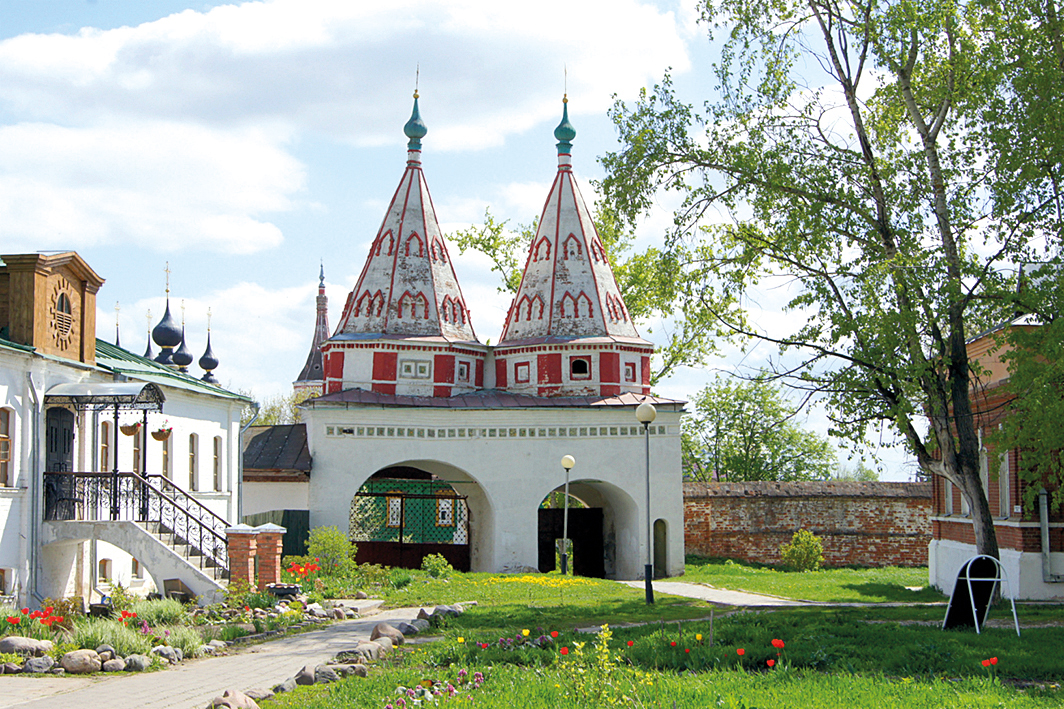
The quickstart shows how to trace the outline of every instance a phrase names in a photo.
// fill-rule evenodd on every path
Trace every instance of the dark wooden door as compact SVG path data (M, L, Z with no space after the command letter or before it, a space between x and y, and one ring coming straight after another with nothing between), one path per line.
M572 568L575 575L596 578L604 578L605 574L603 534L603 510L599 508L577 508L569 510L569 536L572 542ZM563 537L564 521L564 509L538 509L538 546L539 568L541 572L551 571L555 569L555 542Z
M46 453L45 470L49 472L72 472L73 462L74 414L67 409L59 408L49 408L46 413Z

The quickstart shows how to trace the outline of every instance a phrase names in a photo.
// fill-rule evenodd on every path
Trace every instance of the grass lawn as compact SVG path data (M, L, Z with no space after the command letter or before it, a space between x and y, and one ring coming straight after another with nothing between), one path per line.
M677 624L676 619L707 616L710 607L664 596L650 609L643 602L642 591L603 581L546 575L456 574L446 582L417 577L404 589L386 594L390 606L476 600L481 603L443 627L439 641L403 647L373 668L369 679L352 678L332 685L307 687L279 696L264 707L320 709L345 707L412 708L414 698L397 694L397 688L436 683L438 706L478 706L487 708L630 707L634 709L704 707L761 708L1004 707L1058 707L1064 698L1055 686L1064 676L1064 608L1047 606L1019 608L1021 622L1045 623L1048 627L1026 628L1019 639L1011 628L987 628L981 633L938 630L944 607L789 608L773 611L715 611L714 619ZM818 600L900 600L904 585L919 585L927 570L888 569L879 571L837 570L807 574L774 573L780 580L746 589L808 598L809 578L822 580ZM696 563L687 566L710 578L772 578L768 572L740 565ZM576 626L649 620L647 625L595 635L574 632ZM1012 619L1007 605L992 610L991 619ZM989 669L981 663L992 657L999 661Z
M792 572L761 565L735 561L687 556L683 581L707 584L714 587L805 600L838 603L925 602L946 601L946 597L929 587L919 591L910 591L905 587L926 587L928 582L927 567L844 568L824 569L813 572Z

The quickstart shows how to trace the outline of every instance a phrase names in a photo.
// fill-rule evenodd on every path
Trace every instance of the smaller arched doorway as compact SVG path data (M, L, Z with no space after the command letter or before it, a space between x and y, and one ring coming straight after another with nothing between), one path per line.
M352 499L349 520L349 539L358 545L356 559L357 563L371 563L403 568L420 568L424 556L441 553L456 570L470 571L469 510L466 496L458 494L449 483L421 469L407 466L393 466L378 471L366 481Z

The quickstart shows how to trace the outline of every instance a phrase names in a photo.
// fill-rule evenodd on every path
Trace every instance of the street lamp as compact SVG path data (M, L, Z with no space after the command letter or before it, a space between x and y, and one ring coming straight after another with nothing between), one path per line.
M565 471L565 491L563 521L563 550L561 556L561 571L562 575L568 575L568 537L567 530L568 526L569 488L569 477L571 469L575 466L575 459L570 455L565 455L561 460L561 464Z
M653 574L652 551L652 542L650 498L650 460L649 437L649 424L656 419L656 409L652 404L645 402L638 406L635 412L637 420L643 425L645 437L646 465L646 516L647 562L645 566L645 595L647 604L654 604L654 599L652 580Z

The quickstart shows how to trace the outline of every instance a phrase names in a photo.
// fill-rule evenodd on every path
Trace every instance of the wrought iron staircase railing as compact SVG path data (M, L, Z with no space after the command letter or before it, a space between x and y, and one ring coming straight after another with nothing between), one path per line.
M225 529L231 525L163 476L151 476L147 479L135 473L81 472L45 472L45 520L64 521L128 521L138 523L178 554L218 581L229 577L229 564Z

